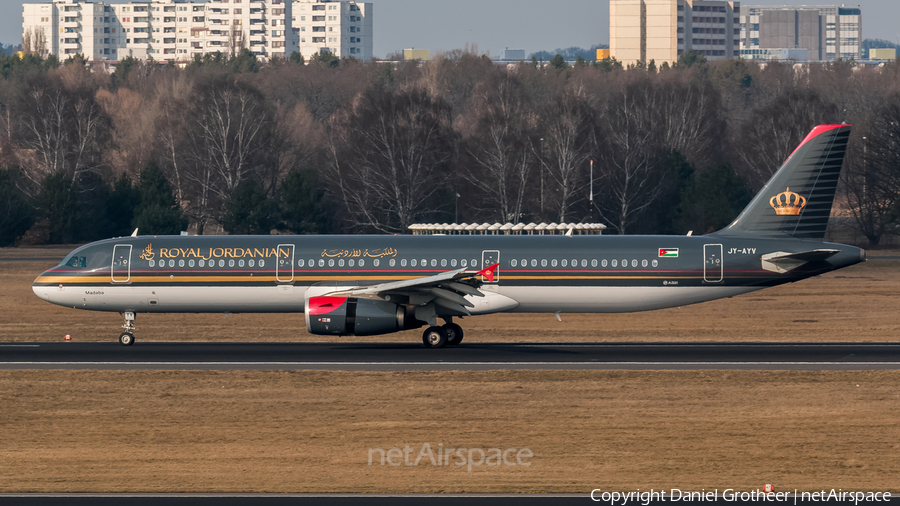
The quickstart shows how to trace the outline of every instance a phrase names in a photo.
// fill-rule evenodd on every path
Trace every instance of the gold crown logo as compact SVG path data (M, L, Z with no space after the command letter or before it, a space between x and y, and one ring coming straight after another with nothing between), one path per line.
M785 192L780 193L770 199L770 205L775 209L776 215L798 216L807 203L807 199L796 193L790 191L789 186Z

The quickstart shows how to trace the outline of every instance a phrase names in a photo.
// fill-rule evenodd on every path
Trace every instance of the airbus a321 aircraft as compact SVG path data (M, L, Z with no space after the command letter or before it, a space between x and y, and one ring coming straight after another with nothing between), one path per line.
M448 236L423 235L415 236L132 236L94 242L74 250L60 264L38 276L32 287L37 296L54 304L81 309L119 312L125 317L120 344L133 344L136 313L186 313L217 312L304 313L308 332L320 335L378 335L427 326L422 339L427 348L460 344L464 330L452 318L507 312L595 313L647 311L729 297L814 276L865 261L864 249L823 241L850 132L850 125L824 125L815 127L731 225L717 232L698 236L512 236L508 235Z

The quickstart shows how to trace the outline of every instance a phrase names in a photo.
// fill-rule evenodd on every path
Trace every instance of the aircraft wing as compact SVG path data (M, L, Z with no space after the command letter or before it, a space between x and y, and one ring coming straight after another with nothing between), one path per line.
M483 293L478 290L483 283L478 277L482 276L493 282L494 273L499 264L498 263L481 270L471 270L461 269L439 273L435 275L400 281L387 282L374 285L354 287L327 293L323 296L340 297L348 297L390 301L392 296L406 298L410 304L417 305L430 302L466 316L471 316L467 308L475 306L465 299L465 295L484 297Z
M773 272L785 273L809 262L819 261L823 261L840 252L840 250L830 249L818 249L807 251L794 253L782 252L775 252L763 255L761 258L763 268Z

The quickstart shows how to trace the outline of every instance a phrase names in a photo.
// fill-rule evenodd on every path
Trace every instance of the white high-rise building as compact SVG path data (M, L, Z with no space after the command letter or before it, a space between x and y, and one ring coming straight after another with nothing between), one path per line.
M339 57L351 57L366 60L372 59L373 47L372 15L373 11L372 3L365 3L348 0L294 0L292 10L293 42L287 53L298 51L304 58L308 59L317 52L328 51Z
M246 0L214 0L198 3L174 0L109 4L101 2L80 2L76 0L56 0L46 3L23 3L23 36L35 40L33 34L43 32L46 52L64 59L80 53L88 60L120 60L127 57L168 61L185 61L206 53L220 52L230 54L246 47L259 58L284 57L290 37L291 2L282 0L250 1Z

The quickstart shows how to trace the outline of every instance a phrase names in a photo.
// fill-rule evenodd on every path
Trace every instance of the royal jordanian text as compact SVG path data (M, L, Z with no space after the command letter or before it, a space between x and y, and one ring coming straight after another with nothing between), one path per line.
M591 499L596 502L603 502L615 506L623 506L629 504L640 504L644 506L659 502L701 502L722 500L728 502L781 502L795 504L813 502L843 502L857 504L861 503L890 502L891 492L874 492L844 491L840 489L823 490L816 492L794 490L793 492L765 492L761 490L739 491L732 489L724 489L720 495L719 490L684 491L676 488L666 490L655 490L643 491L639 490L626 492L595 489L591 491Z

